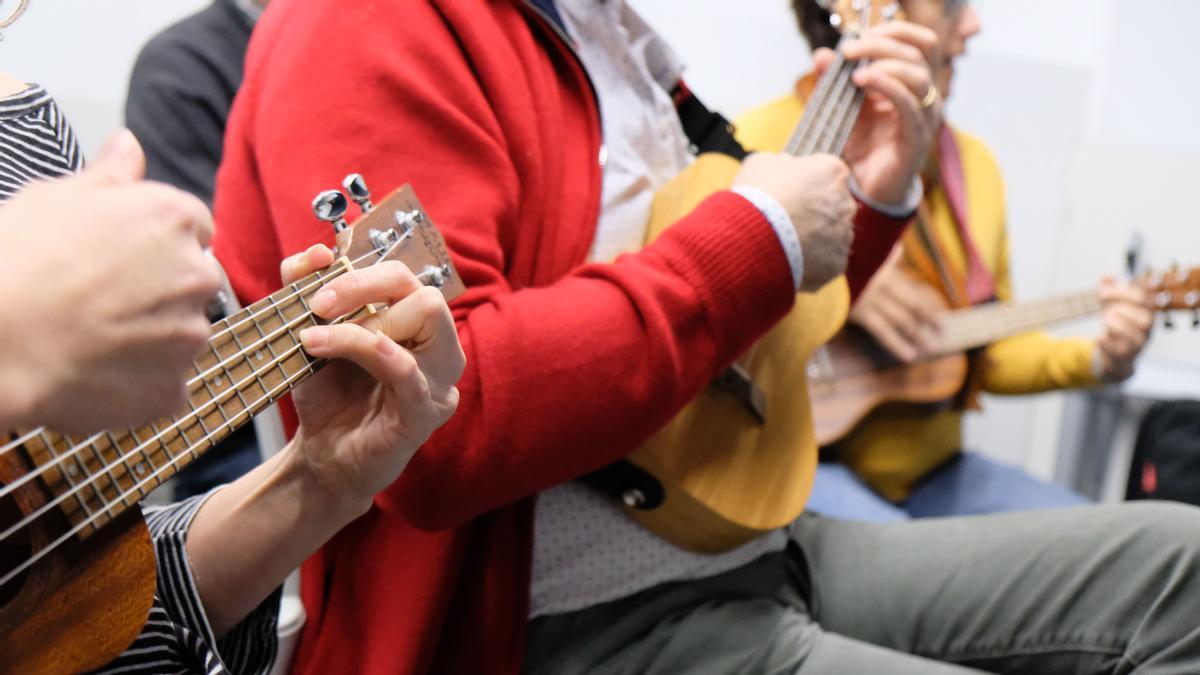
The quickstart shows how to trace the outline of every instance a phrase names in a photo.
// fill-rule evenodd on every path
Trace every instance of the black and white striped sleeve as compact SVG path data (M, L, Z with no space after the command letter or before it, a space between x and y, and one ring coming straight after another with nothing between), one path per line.
M165 673L251 674L268 673L275 660L278 648L277 625L281 589L277 589L244 620L221 639L216 639L204 611L186 554L185 545L188 527L208 495L202 495L180 503L146 509L147 523L154 541L158 572L157 591L150 617L137 640L117 659L98 672L114 674Z

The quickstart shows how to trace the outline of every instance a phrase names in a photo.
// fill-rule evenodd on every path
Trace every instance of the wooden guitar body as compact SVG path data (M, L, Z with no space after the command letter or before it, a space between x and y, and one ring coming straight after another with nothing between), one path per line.
M822 447L832 444L847 435L874 409L886 403L936 404L949 402L957 396L965 384L968 370L968 356L963 353L956 353L905 364L896 360L863 331L855 327L847 327L820 350L810 365L808 383L817 444Z
M406 264L423 284L438 288L449 301L465 290L441 235L408 185L394 191L374 206L361 176L352 173L342 185L359 206L362 215L352 225L345 221L348 197L335 189L321 193L314 202L314 215L334 224L340 260L328 268L313 273L214 323L206 350L196 356L187 375L189 398L186 412L135 429L103 431L82 440L41 428L0 441L0 675L80 672L97 669L120 655L139 635L152 607L156 584L156 562L153 544L137 504L149 493L308 378L325 362L304 352L298 332L318 322L306 300L336 276L394 259ZM327 325L356 320L377 308L370 306L323 323Z
M643 446L627 457L630 462L652 474L662 485L665 499L654 509L629 508L631 515L668 541L695 551L714 552L729 550L790 522L801 513L811 490L817 455L805 378L806 366L813 351L836 333L848 314L849 294L844 281L838 279L816 293L798 293L793 311L755 346L744 365L767 396L767 420L762 424L739 400L725 392L709 386ZM648 238L652 240L707 197L730 186L740 164L727 155L713 153L700 155L692 166L659 191L654 202Z
M4 588L0 600L0 674L55 674L97 669L119 656L140 633L152 605L156 581L156 563L149 533L138 509L130 509L87 537L86 544L75 542L58 548L30 568L22 580ZM19 541L6 541L0 551L0 575L10 570L66 531L65 518L43 518ZM38 481L32 481L0 501L0 532L45 504L48 498ZM0 484L8 485L30 469L15 452L0 457Z

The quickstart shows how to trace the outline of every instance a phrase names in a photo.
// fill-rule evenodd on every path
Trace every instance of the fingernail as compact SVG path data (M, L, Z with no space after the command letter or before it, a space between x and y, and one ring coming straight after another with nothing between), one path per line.
M378 351L384 356L390 357L396 352L397 346L394 341L382 332L377 330L376 333Z
M316 326L303 329L299 334L300 339L305 349L309 351L318 350L328 342L330 329L325 326Z
M323 288L311 297L308 304L313 311L323 315L332 310L336 302L336 291L330 288Z

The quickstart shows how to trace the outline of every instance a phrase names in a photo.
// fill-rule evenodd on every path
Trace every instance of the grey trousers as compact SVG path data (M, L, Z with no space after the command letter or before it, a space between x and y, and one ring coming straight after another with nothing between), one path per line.
M1200 509L1163 503L1143 503L872 525L805 515L792 526L792 547L718 576L657 586L625 599L531 621L526 672L538 675L584 673L636 673L902 675L989 672L1030 674L1077 673L1200 674Z

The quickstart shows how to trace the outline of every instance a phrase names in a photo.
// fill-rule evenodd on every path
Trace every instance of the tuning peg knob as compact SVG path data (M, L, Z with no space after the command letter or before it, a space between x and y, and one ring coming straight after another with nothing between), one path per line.
M320 193L315 197L312 203L312 210L318 219L332 223L335 233L339 233L347 229L348 225L344 218L346 212L348 208L348 199L338 190L328 190Z
M364 215L368 213L373 207L370 197L370 192L361 174L353 173L346 176L342 185L348 195L359 207Z

